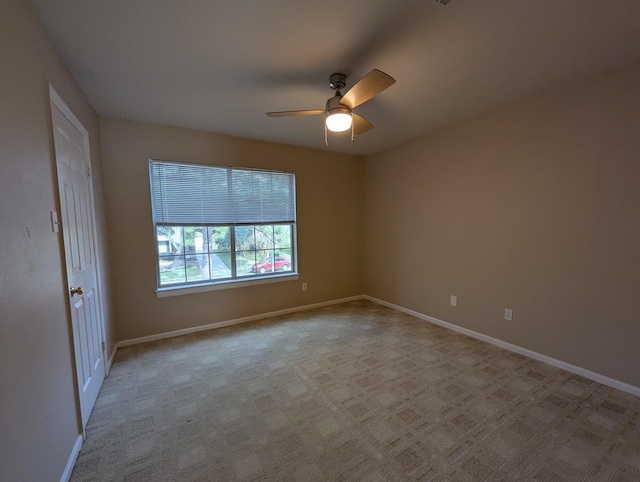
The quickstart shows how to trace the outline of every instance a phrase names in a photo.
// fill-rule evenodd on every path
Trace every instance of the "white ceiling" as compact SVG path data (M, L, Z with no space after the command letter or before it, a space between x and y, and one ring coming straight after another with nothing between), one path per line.
M334 92L328 87L328 76L335 71L348 74L347 89L374 67L392 75L398 83L355 110L376 126L351 143L346 134L330 134L329 150L364 155L383 150L453 122L479 114L502 104L640 59L640 0L451 0L447 7L434 0L349 0L341 2L311 0L30 0L49 32L63 58L99 115L211 131L230 135L324 149L323 116L267 118L266 111L320 109Z

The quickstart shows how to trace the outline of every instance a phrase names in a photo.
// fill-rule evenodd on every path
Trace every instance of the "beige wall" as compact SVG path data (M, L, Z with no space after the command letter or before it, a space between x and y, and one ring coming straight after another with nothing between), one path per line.
M124 340L356 295L363 294L362 240L363 162L361 158L182 129L110 119L100 119L101 130L114 307L118 340ZM148 166L148 158L290 171L296 173L297 195L299 280L158 299L156 295L156 253L154 231L151 219ZM308 292L301 291L302 282L308 283Z
M370 295L548 355L640 387L640 298L637 294L640 277L639 239L640 65L631 66L505 108L366 159L174 128L97 118L86 99L56 55L46 34L23 0L0 0L0 226L0 471L2 480L59 480L79 431L61 235L51 232L49 211L59 210L48 106L49 81L90 132L109 352L121 340L366 293ZM293 171L297 176L300 281L158 299L155 295L154 235L151 223L147 163L149 157ZM504 307L514 309L514 322L502 321ZM447 305L450 293L458 295L458 308ZM106 243L108 230L111 273L108 277ZM307 292L300 291L302 282L310 284Z
M31 481L59 480L80 431L76 406L71 338L61 235L52 232L49 212L59 209L50 124L48 83L52 84L90 133L96 202L98 209L98 229L103 242L105 232L102 205L99 130L97 118L84 96L57 57L47 36L24 1L0 0L0 66L0 255L0 480ZM113 332L108 325L110 345L114 347ZM106 286L106 266L103 266L104 282Z
M629 67L582 81L569 87L521 102L368 158L365 165L365 238L366 294L535 351L640 387L640 221L640 64ZM505 307L513 309L513 323L502 320ZM449 307L450 294L458 295L458 308Z

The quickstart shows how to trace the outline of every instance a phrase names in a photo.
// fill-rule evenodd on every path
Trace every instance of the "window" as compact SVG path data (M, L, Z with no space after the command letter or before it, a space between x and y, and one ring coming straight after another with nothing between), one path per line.
M158 287L162 288L234 282L240 280L264 278L296 273L295 175L291 173L150 160L150 173L153 219L156 239L158 263Z

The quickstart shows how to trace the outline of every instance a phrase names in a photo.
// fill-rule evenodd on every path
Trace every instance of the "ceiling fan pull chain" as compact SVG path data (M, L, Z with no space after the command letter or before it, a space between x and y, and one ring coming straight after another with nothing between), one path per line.
M350 112L351 118L352 116L351 129L351 140L353 144L355 141L355 135L353 118L353 114L354 113Z
M324 133L325 147L328 147L328 136L326 122L324 124Z

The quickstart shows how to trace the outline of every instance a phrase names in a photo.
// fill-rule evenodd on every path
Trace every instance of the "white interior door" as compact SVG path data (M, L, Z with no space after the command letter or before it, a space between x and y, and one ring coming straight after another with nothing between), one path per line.
M98 291L95 236L90 167L88 133L53 90L51 89L51 108L61 210L61 217L69 295L79 396L83 431L97 397L105 376L105 371L102 318Z

